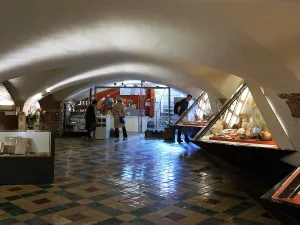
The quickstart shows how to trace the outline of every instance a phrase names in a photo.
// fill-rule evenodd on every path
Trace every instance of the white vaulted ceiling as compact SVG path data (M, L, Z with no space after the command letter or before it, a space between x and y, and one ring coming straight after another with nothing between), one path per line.
M54 92L74 86L80 88L80 84L119 79L142 79L169 85L190 92L196 92L201 89L206 91L217 97L229 97L242 79L254 80L260 85L268 88L275 92L298 92L300 85L300 46L299 42L300 34L300 3L292 1L231 1L167 0L93 0L89 1L75 0L36 0L20 1L2 0L0 10L0 26L1 30L0 47L0 81L9 81L17 89L24 100L53 86L58 87L50 91ZM130 70L124 68L123 64L132 65ZM73 76L80 76L80 80L75 80ZM57 86L61 81L63 85Z

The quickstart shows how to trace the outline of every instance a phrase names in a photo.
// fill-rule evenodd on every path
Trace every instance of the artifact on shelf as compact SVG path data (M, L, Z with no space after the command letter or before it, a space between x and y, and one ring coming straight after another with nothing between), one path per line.
M272 139L272 135L267 131L261 131L260 134L261 139L265 141L271 141Z

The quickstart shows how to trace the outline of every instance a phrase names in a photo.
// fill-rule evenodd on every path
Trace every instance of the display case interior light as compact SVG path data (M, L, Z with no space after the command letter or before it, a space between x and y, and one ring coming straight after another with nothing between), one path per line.
M237 100L233 102L233 103L230 107L226 112L223 118L225 119L226 123L232 126L238 122L238 118L240 113L243 112L244 109L249 98L250 94L249 88L246 88L238 98Z

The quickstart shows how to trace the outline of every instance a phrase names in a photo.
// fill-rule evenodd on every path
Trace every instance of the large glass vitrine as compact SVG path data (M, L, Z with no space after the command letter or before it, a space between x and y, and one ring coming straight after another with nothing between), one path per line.
M198 141L214 143L221 143L225 144L249 146L272 148L277 148L276 144L271 134L269 129L262 116L249 89L245 83L233 94L232 98L227 102L218 114L196 135L195 140Z

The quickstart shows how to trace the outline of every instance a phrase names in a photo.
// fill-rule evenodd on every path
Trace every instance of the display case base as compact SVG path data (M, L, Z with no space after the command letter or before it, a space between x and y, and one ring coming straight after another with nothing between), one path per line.
M0 185L18 185L41 184L49 184L54 182L54 170L55 148L55 137L54 133L51 133L51 155L46 157L40 156L20 156L0 157Z
M293 167L281 161L282 157L296 152L292 150L281 150L273 148L257 147L253 146L249 147L245 145L241 146L214 142L196 141L192 142L205 150L210 154L214 155L219 158L238 169L246 173L259 179L263 182L266 182L272 185L275 184L289 173Z
M48 184L54 182L54 158L50 157L36 157L8 157L4 158L0 157L0 185L17 185L38 184Z

